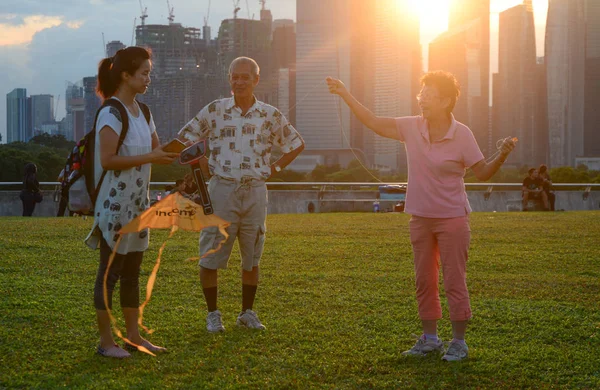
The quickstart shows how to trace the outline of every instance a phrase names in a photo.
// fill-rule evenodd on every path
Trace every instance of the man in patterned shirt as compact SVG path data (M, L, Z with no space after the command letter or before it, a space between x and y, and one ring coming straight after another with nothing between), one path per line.
M210 156L207 162L211 177L208 187L215 214L232 223L227 230L230 237L219 251L200 260L200 277L208 309L207 328L209 332L224 332L221 315L217 307L217 270L226 268L236 238L238 239L242 261L242 311L237 318L236 325L256 329L265 329L252 309L259 279L259 264L265 240L267 205L267 192L265 180L292 162L304 148L304 141L279 110L256 99L253 92L260 79L258 64L252 58L240 57L232 62L229 69L229 81L234 97L214 101L200 111L179 133L179 138L184 141L194 141L206 139L210 150ZM203 254L216 247L223 238L215 227L202 230L200 237L200 253ZM280 148L283 154L279 160L271 164L271 152L274 145Z

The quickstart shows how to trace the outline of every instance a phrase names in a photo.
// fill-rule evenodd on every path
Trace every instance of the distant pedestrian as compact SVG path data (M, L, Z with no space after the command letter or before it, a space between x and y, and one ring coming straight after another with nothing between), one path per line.
M189 173L185 175L184 180L184 187L183 192L189 196L189 197L193 197L198 191L198 188L191 173Z
M180 195L187 196L186 189L186 183L184 179L178 179L175 181L175 185L171 193L179 193Z
M129 357L130 353L114 343L110 320L104 299L104 276L121 228L146 210L149 204L149 188L151 164L171 164L179 154L163 151L158 138L154 122L148 108L134 98L139 94L144 94L150 83L151 62L149 50L138 47L128 47L117 52L115 56L103 59L99 66L97 93L104 99L116 99L115 105L122 104L123 112L111 105L102 108L97 117L95 151L95 176L97 185L104 169L107 173L99 189L94 211L95 221L86 243L93 249L100 249L100 262L94 290L94 300L100 337L100 343L96 351L103 356L117 358ZM107 282L109 308L112 308L112 294L116 284L120 279L120 302L126 325L128 340L153 352L165 351L163 347L156 346L141 337L138 326L140 292L139 287L140 268L144 252L148 248L149 234L147 229L137 233L131 233L122 237L117 253L109 271ZM123 115L127 115L128 129L123 143L117 152L117 147L123 126ZM130 345L125 346L129 349L136 349Z
M27 163L25 166L25 171L23 181L23 187L20 196L22 202L23 208L22 216L32 216L36 203L40 203L42 201L43 197L40 190L39 183L37 179L37 166L33 163Z

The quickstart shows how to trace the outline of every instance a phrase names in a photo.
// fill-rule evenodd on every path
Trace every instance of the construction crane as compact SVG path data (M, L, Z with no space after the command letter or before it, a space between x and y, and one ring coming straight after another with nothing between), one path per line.
M248 19L250 19L250 8L248 2L248 0L246 0L246 4Z
M147 11L147 7L143 7L142 0L139 0L140 7L141 13L140 20L141 18L141 25L144 26L145 26L145 20L148 16Z
M169 15L168 18L169 24L172 24L174 21L174 7L171 7L169 0L167 0L168 10Z
M208 5L208 7L206 15L204 18L204 25L205 27L208 26L208 22L210 13L211 4L211 0L209 0Z
M239 4L241 0L233 0L234 8L234 19L237 19L237 14L240 10Z

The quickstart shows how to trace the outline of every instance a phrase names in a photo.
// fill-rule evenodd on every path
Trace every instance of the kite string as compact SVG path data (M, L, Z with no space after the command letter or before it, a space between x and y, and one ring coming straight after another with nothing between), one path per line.
M153 289L156 279L158 270L160 266L162 254L168 241L174 234L178 229L177 225L173 225L170 233L167 239L163 243L159 250L158 256L152 272L148 280L147 284L146 295L146 299L139 308L138 325L148 334L152 334L155 330L150 329L143 325L143 313L146 306L149 302L151 298Z
M109 317L111 324L113 330L116 335L125 342L137 347L141 351L151 355L156 356L155 354L151 352L146 348L133 342L125 337L124 337L122 333L118 327L117 322L115 318L112 313L108 300L108 295L107 282L110 268L112 264L117 253L117 250L124 234L120 234L116 242L113 250L109 258L106 270L104 275L103 286L103 292L105 308Z
M308 96L312 94L317 87L321 85L324 82L321 80L310 88L306 94L290 108L289 108L287 112L287 113L283 115L289 120L289 115L294 108L295 108L301 103L308 98Z
M338 98L334 95L332 95L336 105L336 112L341 133L349 147L349 148L356 159L365 171L379 183L385 183L381 179L375 176L363 163L352 147L348 138L345 132L341 115L341 106Z

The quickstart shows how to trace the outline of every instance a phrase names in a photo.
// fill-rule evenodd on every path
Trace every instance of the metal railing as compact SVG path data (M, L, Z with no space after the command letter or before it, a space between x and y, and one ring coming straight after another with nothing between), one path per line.
M323 188L324 187L369 187L376 188L383 185L398 185L407 186L406 182L345 182L266 182L267 186L271 187L290 186L304 187L307 186ZM496 188L521 188L523 183L465 183L465 187L486 188L491 192ZM588 193L593 188L600 188L600 183L553 183L552 187L556 189L564 188L579 187L585 188ZM150 185L154 187L158 186L175 185L175 181L171 182L151 182ZM4 186L9 186L22 185L22 182L0 182L0 188ZM40 182L40 186L55 186L61 184L58 182Z

